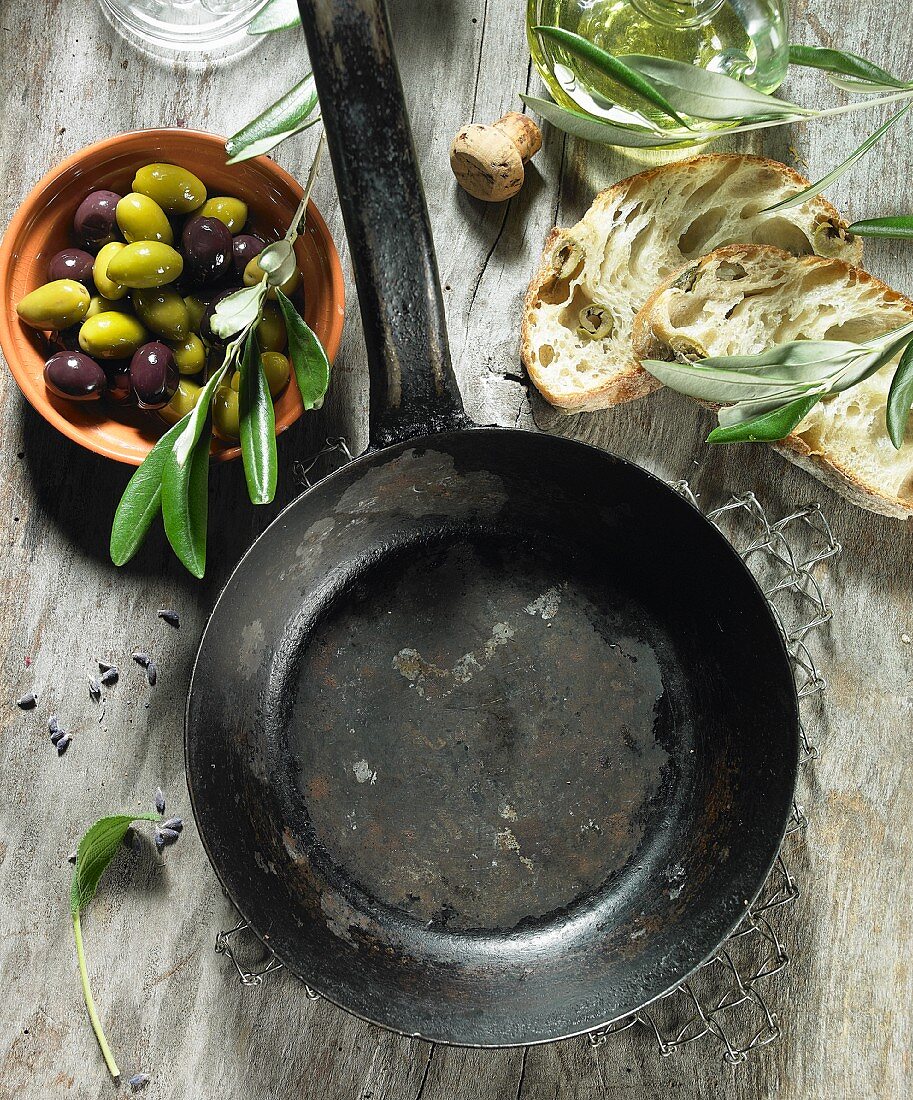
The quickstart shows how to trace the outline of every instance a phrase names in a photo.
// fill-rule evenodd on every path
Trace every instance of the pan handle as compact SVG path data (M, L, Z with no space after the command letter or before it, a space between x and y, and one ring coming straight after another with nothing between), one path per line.
M353 263L367 350L370 379L370 440L376 447L447 428L469 426L451 365L444 310L429 220L383 0L298 0Z

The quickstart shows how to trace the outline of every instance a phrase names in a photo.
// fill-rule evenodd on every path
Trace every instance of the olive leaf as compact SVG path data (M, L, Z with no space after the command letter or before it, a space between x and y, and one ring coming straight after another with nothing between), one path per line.
M801 205L822 192L845 173L851 167L892 127L913 107L913 103L908 103L870 135L840 164L814 183L783 200L765 209L761 213L770 213L792 208Z
M174 443L185 427L190 414L188 413L159 439L129 481L116 510L110 537L110 556L115 565L122 566L132 558L142 544L154 519L161 509L161 494L162 472L165 461Z
M297 259L292 242L287 239L283 239L270 245L259 254L258 261L261 268L266 274L266 281L269 286L276 287L284 285L295 273L297 269Z
M719 121L734 121L751 117L782 118L792 120L815 112L759 91L731 77L680 61L647 55L623 55L620 60L649 80L662 84L664 93L670 102L677 110L696 118Z
M736 425L716 427L707 438L708 443L717 444L747 442L773 442L783 439L791 433L821 399L821 395L817 394L803 397L783 406Z
M683 131L668 131L652 126L635 127L602 120L579 111L563 107L551 101L520 92L520 99L548 122L567 133L587 141L621 147L640 148L652 148L679 144L694 134Z
M903 239L913 239L913 216L895 216L862 220L852 223L848 228L848 232L861 236Z
M887 93L899 87L906 87L906 85L882 84L868 81L859 80L849 77L845 77L831 73L827 73L826 78L830 84L840 90L853 94L870 95Z
M541 25L532 28L537 35L553 42L575 57L591 65L600 72L632 91L687 129L691 128L676 110L665 94L633 68L580 35L558 27Z
M291 301L282 291L277 289L277 298L285 321L288 337L289 356L293 366L302 402L306 410L321 408L329 383L330 366L325 351L316 335L300 315Z
M256 505L270 503L276 494L278 466L274 406L265 375L258 342L255 334L252 330L245 340L240 366L239 405L240 439L243 463L251 502Z
M902 88L906 85L879 66L858 55L825 47L798 45L789 46L789 64L815 68L831 74L836 74L887 87Z
M225 146L230 165L268 152L290 136L302 132L320 120L320 116L312 114L319 104L312 75L308 74L305 78L262 113L227 140Z
M261 281L252 286L242 288L220 300L216 305L210 321L210 328L214 334L224 339L234 336L255 322L258 318L267 289Z
M913 341L905 348L893 377L888 395L886 409L886 424L889 437L894 447L899 449L903 446L906 428L913 401Z
M116 1080L121 1076L116 1061L109 1046L97 1012L88 977L81 926L81 913L95 895L100 878L120 848L129 827L135 821L158 821L162 815L148 813L114 815L101 818L85 834L78 845L70 895L70 906L82 989L90 1021L111 1076Z
M251 35L257 35L266 34L285 29L300 24L300 12L298 7L297 0L271 0L258 12L249 25L247 33Z
M226 375L227 363L214 373L204 387L183 431L177 439L164 464L162 479L162 509L166 535L178 558L194 576L201 579L205 571L208 516L208 483L211 428L208 414L214 392Z

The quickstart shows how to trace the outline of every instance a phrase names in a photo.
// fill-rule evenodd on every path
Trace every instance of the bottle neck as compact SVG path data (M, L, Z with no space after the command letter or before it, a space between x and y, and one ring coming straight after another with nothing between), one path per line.
M671 28L694 28L708 23L724 4L726 0L631 0L632 5L645 17L661 25Z

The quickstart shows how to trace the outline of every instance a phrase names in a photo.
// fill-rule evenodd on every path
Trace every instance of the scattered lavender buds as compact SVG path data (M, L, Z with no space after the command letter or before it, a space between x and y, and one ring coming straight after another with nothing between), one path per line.
M109 686L114 684L118 681L119 675L119 669L115 666L110 666L104 670L100 678L101 685Z
M176 629L179 629L180 625L180 619L177 611L170 609L159 609L157 613L159 618L160 618Z
M91 699L97 703L101 697L101 686L98 679L89 673L87 677L89 694Z
M160 837L165 845L170 845L175 843L178 839L180 834L179 831L171 828L161 827L158 831L157 837Z
M48 729L50 734L53 735L60 729L58 717L55 715L51 715L48 721Z
M147 1086L150 1080L149 1074L144 1073L138 1073L128 1079L128 1084L134 1093L139 1092Z
M164 814L166 805L164 793L160 787L156 789L154 798L156 811L160 814Z
M160 855L164 850L166 842L160 831L157 830L154 835L154 840L155 846Z
M177 817L173 817L163 822L161 828L170 830L180 834L183 828L183 822L181 818Z
M34 709L37 703L37 696L33 693L28 693L18 698L16 702L17 707L24 710Z
M53 745L57 746L64 737L67 736L67 731L57 725L50 735L50 739Z
M70 733L64 733L57 742L56 745L58 756L62 756L67 751L72 739Z
M152 658L147 654L141 651L134 651L131 658L141 667L145 669L152 663Z

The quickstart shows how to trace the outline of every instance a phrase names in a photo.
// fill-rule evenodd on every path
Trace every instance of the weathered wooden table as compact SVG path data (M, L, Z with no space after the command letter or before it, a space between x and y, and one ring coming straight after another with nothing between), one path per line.
M669 392L599 416L561 419L526 389L517 355L520 298L548 228L576 220L598 188L639 167L621 155L548 132L522 195L504 206L484 207L456 189L446 160L450 137L466 120L490 121L518 104L517 91L535 84L522 27L523 0L392 0L392 15L437 244L456 368L468 409L476 420L561 432L610 448L671 479L687 477L707 507L752 487L776 516L809 499L820 499L845 550L824 581L837 615L821 659L830 680L819 759L804 776L811 827L792 859L804 896L784 920L792 964L768 989L784 1034L738 1068L722 1064L719 1045L703 1042L664 1060L645 1032L635 1029L595 1049L584 1038L542 1047L488 1052L435 1047L388 1033L305 996L297 981L281 973L259 988L242 988L213 946L215 933L234 921L192 826L183 774L182 717L191 664L207 612L235 560L284 503L301 490L292 468L330 436L345 435L355 451L365 443L366 377L354 292L328 402L280 441L280 490L274 507L249 507L239 464L214 470L209 573L203 585L187 578L157 534L133 564L119 572L106 559L109 522L128 473L75 447L40 421L2 371L2 619L4 696L37 690L41 707L27 715L4 703L0 813L0 1098L102 1097L113 1094L81 1002L68 912L69 852L87 824L108 811L147 808L159 783L188 824L181 843L159 860L149 846L118 861L84 924L90 967L103 1021L126 1072L151 1071L150 1097L247 1100L354 1100L648 1097L900 1098L913 1092L911 936L913 770L908 744L911 715L912 527L856 510L765 449L711 450L702 445L708 417ZM138 127L176 124L230 133L284 90L307 65L300 32L285 32L225 66L171 66L143 56L121 40L92 5L38 0L0 7L0 130L3 146L2 223L39 176L64 156L101 136ZM913 13L903 0L867 5L844 0L802 0L794 4L794 40L854 47L888 66L905 64ZM833 200L859 218L907 209L909 127L898 128L832 191ZM751 146L821 175L876 125L872 113L768 134ZM902 289L913 290L913 248L876 242L866 247L869 267ZM86 694L86 674L98 659L116 660L124 671L101 716ZM345 260L345 241L328 169L315 193ZM54 711L77 732L70 752L59 761L47 741L46 717ZM302 178L315 144L312 137L287 142L277 159ZM150 691L129 656L137 645L152 651L160 667L159 685ZM811 100L826 85L812 77L792 80L791 94ZM179 632L155 618L163 605L180 609Z

